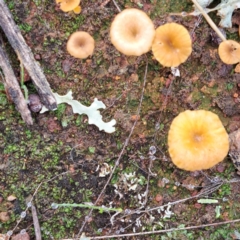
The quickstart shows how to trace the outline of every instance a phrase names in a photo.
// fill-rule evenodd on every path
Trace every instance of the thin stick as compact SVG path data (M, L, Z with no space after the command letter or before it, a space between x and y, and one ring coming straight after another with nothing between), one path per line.
M40 97L41 101L48 109L52 110L57 108L57 106L55 98L47 80L40 66L36 61L31 50L25 41L21 33L19 27L15 23L13 19L12 15L7 6L4 0L0 0L0 25L8 40L11 45L15 51L19 59L25 68L28 72L37 90Z
M26 100L28 99L28 90L25 84L24 83L24 67L22 63L20 63L20 81L21 87L24 91L24 95Z
M115 0L112 0L115 6L120 13L121 11L121 10L119 6L118 5Z
M66 172L64 172L55 176L48 180L44 181L43 181L38 185L33 194L28 203L30 203L30 205L27 204L27 206L25 210L26 213L28 209L32 204L32 202L35 196L38 192L41 186L45 183L47 183L53 180L58 177L66 174L70 172L68 171ZM24 218L20 218L17 222L17 223L14 228L9 232L14 232L17 228L20 223L23 219Z
M171 90L173 82L175 78L173 79L171 80L173 81L171 81L167 90L167 93L165 97L162 105L165 106L167 105L168 97L171 93ZM161 121L163 110L161 110L156 124L155 125L155 126L159 126L159 125ZM159 129L156 129L155 133L154 134L154 139L153 141L156 146L157 146L156 142L157 134ZM159 149L158 146L157 148Z
M118 166L126 148L127 147L134 130L136 125L138 121L138 119L137 117L132 127L128 137L125 142L121 151L118 157L107 181L97 199L94 204L96 206L99 200L100 200L106 189L106 188L111 180L114 173L117 167ZM138 108L136 114L138 117L140 114L141 107L142 105L145 88L147 76L148 68L148 60L146 56L146 61L147 61L145 70L143 86L142 92ZM87 219L91 216L93 209L91 209L85 219L77 235L78 238L83 231L83 230L87 222Z
M209 24L212 28L222 40L222 41L226 41L226 40L225 36L224 36L216 25L209 16L199 4L197 1L198 0L192 0L192 1L196 7L204 17Z
M6 91L9 95L11 99L14 103L22 118L28 125L32 125L33 123L30 110L29 109L23 95L18 82L11 66L6 52L2 45L1 40L0 43L0 68L1 68L4 75L3 82Z
M191 226L183 228L174 228L162 230L154 231L142 232L138 233L124 234L115 235L107 236L102 236L90 237L90 239L101 239L118 238L127 237L144 235L157 234L171 232L175 231L190 230L202 228L209 227L214 227L227 224L235 223L240 222L240 219L234 219L236 220L232 220L221 222L213 223L200 225L198 226ZM66 239L61 239L64 240ZM70 240L72 239L67 239Z
M36 209L34 205L32 203L31 208L32 214L34 227L35 235L35 239L38 240L42 240L40 227L39 223Z

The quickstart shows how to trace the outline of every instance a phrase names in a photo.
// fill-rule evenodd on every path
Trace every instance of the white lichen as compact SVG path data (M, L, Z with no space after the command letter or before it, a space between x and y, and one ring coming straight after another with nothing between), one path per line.
M55 97L57 104L58 105L62 103L66 103L72 106L73 112L74 113L76 113L80 115L85 114L88 116L88 123L96 125L99 129L99 130L103 130L108 133L113 133L115 130L114 124L115 126L116 122L113 118L110 122L104 122L102 119L102 115L101 115L99 110L97 109L105 109L106 107L104 103L96 98L95 98L93 103L88 107L83 105L78 101L73 99L72 95L72 91L69 91L67 94L62 96L57 93L52 93ZM43 112L50 111L45 107L43 107L40 113L45 113Z
M199 5L208 13L213 11L217 11L217 16L218 14L221 18L219 25L224 28L231 28L232 26L232 22L231 20L233 11L236 9L240 8L240 1L238 0L222 0L220 4L218 4L215 8L209 9L211 8L205 8L214 0L198 0ZM194 15L199 15L200 13L196 8L193 14Z
M112 169L112 166L110 166L106 163L103 163L101 167L100 168L99 177L104 177L110 174Z

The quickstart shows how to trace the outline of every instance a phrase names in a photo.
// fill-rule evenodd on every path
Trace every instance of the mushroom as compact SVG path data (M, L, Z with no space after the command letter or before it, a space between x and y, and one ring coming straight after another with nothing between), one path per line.
M94 44L95 46L94 40L92 36L86 32L80 31L73 33L69 38L68 42L67 43L67 50L69 53L71 55L76 58L80 58L83 59L93 54L94 48Z
M73 12L76 14L82 13L81 12L82 9L81 6L77 6L77 7L73 9Z
M164 66L169 67L176 67L180 64L186 61L192 51L192 44L191 37L187 29L181 25L176 23L167 23L157 28L154 40L153 39L152 49L154 57Z
M195 111L186 110L178 115L173 121L170 127L168 135L168 141L169 153L171 158L173 162L178 168L190 171L208 169L212 167L223 160L226 156L229 150L229 140L228 135L219 118L217 115L209 111L201 110L193 110Z
M76 8L77 8L80 3L80 0L56 0L56 3L60 5L60 8L63 12L67 12L72 11Z
M130 8L131 9L126 9L117 15L111 25L110 32L110 38L112 43L117 49L117 50L126 55L131 56L139 56L147 52L151 49L152 42L155 34L154 26L151 20L146 13L138 9Z
M240 60L240 44L233 40L228 40L221 42L221 44L219 46L218 51L220 58L224 63L229 64L234 64L239 62Z

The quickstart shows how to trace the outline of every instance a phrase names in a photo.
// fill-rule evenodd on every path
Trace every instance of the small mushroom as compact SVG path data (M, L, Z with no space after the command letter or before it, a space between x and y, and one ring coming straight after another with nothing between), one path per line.
M76 8L77 8L80 3L80 0L56 0L56 3L60 5L60 8L63 12L67 12L72 11Z
M117 15L111 25L110 32L110 37L112 44L116 47L118 51L128 56L139 56L147 52L151 49L152 42L155 34L154 26L151 20L146 13L138 9L130 8L131 9L126 9Z
M73 9L73 12L76 14L80 14L82 9L81 6L77 6L77 7Z
M155 37L153 41L152 48L153 54L157 61L159 61L163 66L170 67L176 67L187 60L192 51L192 42L191 37L187 29L181 25L176 23L167 23L157 28L156 31Z
M186 110L178 115L173 121L170 127L168 135L168 139L169 153L171 158L173 162L178 168L190 171L194 171L199 170L208 169L212 167L223 160L228 153L229 149L229 140L228 135L219 118L217 115L209 111L201 110L189 111L191 110Z
M240 60L240 44L233 40L225 40L227 41L223 41L219 46L218 50L219 56L222 61L227 64L235 64L239 62Z
M69 54L76 58L84 59L93 54L95 44L94 40L92 36L86 32L80 31L73 33L69 38L69 39L67 43L67 50Z

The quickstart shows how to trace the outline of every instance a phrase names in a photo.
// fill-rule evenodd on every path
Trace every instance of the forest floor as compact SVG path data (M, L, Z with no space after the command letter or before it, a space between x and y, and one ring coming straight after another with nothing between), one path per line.
M4 234L13 229L13 236L25 230L31 238L35 239L31 208L26 205L32 198L31 204L35 205L43 239L72 239L85 236L106 239L123 234L133 234L118 239L199 239L237 239L240 227L240 223L234 223L221 225L213 224L240 218L240 184L236 170L229 156L219 164L209 170L196 172L189 172L178 169L172 163L168 153L167 136L172 119L186 109L203 109L212 111L219 116L228 133L235 131L240 127L240 74L234 72L235 66L222 63L217 52L218 44L216 35L203 18L190 16L170 16L170 13L192 12L193 8L191 0L129 0L117 1L121 9L133 7L144 10L150 17L156 27L167 22L176 22L185 26L189 31L193 40L193 52L186 62L178 67L182 76L174 78L170 68L162 67L153 57L151 52L139 57L127 57L119 53L112 45L109 38L109 27L118 11L113 1L81 1L82 12L78 15L60 11L54 1L38 0L5 0L26 41L43 70L53 91L63 96L71 89L75 99L88 106L97 98L106 105L106 109L100 111L105 122L116 119L116 131L110 134L100 131L96 126L88 124L87 116L74 114L70 105L61 104L56 111L33 114L34 124L30 127L26 125L12 103L7 98L3 85L0 82L0 232ZM79 60L72 57L66 52L66 43L70 34L78 30L85 31L92 35L96 43L94 54L85 60ZM20 67L16 56L5 39L15 73L20 77ZM239 41L236 25L226 30L227 38ZM80 207L52 207L52 203L63 204L84 204ZM159 234L153 232L176 228L187 228L180 231L171 231ZM30 93L37 92L31 82L25 83ZM119 162L109 182L109 173L117 161ZM213 12L211 16L218 25L220 19ZM208 224L215 225L198 228L186 229L191 226L199 226ZM198 199L211 199L199 204ZM22 219L20 214L26 211L26 216ZM215 204L209 200L219 200ZM95 210L88 204L94 204Z

